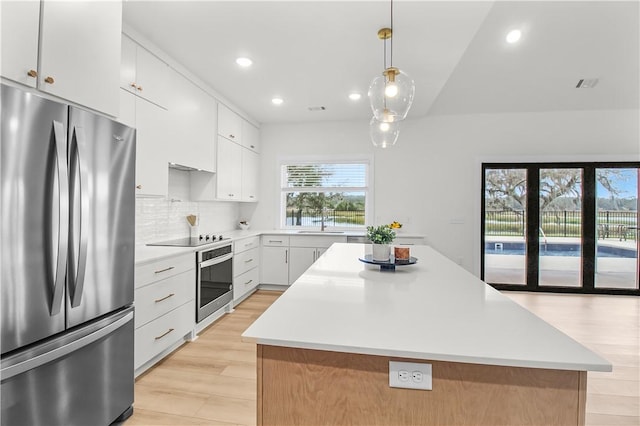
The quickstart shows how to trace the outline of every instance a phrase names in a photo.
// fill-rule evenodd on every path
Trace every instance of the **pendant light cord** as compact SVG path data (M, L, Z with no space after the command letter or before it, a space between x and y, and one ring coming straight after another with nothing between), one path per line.
M393 0L390 0L390 27L391 31L390 42L390 67L393 67L393 35L394 37L393 30Z

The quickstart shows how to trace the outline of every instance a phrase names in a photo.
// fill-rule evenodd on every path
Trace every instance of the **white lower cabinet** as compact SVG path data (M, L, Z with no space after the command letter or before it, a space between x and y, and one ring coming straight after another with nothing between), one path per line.
M185 336L191 337L195 326L195 256L192 252L182 255L160 260L137 266L136 270L134 299L135 303L135 337L134 366L137 375L164 357L173 348L177 347L185 340Z
M193 330L195 319L195 299L171 311L157 319L135 330L134 338L135 343L134 368L137 370L156 357L183 340L185 335Z
M240 275L234 277L234 290L233 288L234 302L240 301L245 298L252 293L252 291L256 289L259 283L260 269L257 267Z
M263 235L261 238L261 257L262 263L260 281L261 284L283 285L289 285L289 237L281 235Z
M347 243L346 236L315 235L311 236L284 236L275 234L262 236L262 253L261 284L289 285L296 281L333 243Z
M347 236L325 235L304 235L302 236L291 236L289 241L290 245L289 280L289 285L294 282L334 243L347 243Z
M233 298L234 302L240 301L250 294L259 284L260 260L259 237L256 236L236 241L234 245L233 272Z
M310 247L290 247L289 281L289 284L293 283L298 278L314 263L317 258L317 249Z

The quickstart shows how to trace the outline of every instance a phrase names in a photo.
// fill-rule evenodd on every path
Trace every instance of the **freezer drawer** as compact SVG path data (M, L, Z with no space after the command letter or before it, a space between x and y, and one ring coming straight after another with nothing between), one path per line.
M0 392L2 425L106 425L111 423L123 413L129 410L133 402L134 378L133 364L134 332L133 307L73 331L60 337L2 359Z

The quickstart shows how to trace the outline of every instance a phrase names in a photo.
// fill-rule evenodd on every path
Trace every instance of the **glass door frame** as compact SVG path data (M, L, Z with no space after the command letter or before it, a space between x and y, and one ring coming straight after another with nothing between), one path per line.
M485 217L486 171L492 169L527 169L526 200L526 225L525 230L526 252L526 284L510 284L488 283L498 290L568 293L629 295L640 296L640 289L600 288L595 286L596 251L597 247L597 217L596 170L604 168L640 168L640 162L541 162L539 163L482 163L481 214L480 276L484 281L485 271ZM539 286L539 258L540 200L539 196L540 184L540 169L562 169L579 168L583 171L582 194L583 203L582 208L581 226L582 242L581 246L582 258L581 267L582 285L578 287L568 287L545 285ZM636 281L640 276L640 255L636 261Z

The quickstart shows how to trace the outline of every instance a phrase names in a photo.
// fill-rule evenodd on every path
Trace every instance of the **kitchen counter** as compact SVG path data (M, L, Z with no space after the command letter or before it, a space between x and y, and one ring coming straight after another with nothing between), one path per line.
M135 249L135 264L140 265L166 258L190 252L194 253L203 249L219 244L219 242L214 242L214 243L202 245L197 247L187 247L159 246L137 245ZM261 235L260 231L244 230L235 230L237 231L225 232L224 234L231 242L245 238Z
M135 264L139 265L185 253L194 252L204 249L220 242L215 242L210 244L194 247L151 246L143 245L137 245L135 249ZM230 238L230 242L245 238L264 235L278 235L301 236L335 236L362 237L367 233L364 231L348 231L337 233L317 231L318 232L301 232L297 230L236 230L223 233L225 237ZM411 238L416 237L424 238L422 235L398 233L398 237L407 237Z
M430 247L413 245L410 254L418 259L418 264L397 267L395 272L381 272L379 267L362 263L357 259L365 255L365 246L361 244L335 244L309 269L243 334L243 338L262 344L365 354L497 365L589 371L611 371L611 364L480 280Z
M314 408L312 395L335 395L314 403L319 407L333 406L335 398L353 398L344 392L360 388L358 383L367 383L366 399L353 415L372 411L370 420L359 418L359 422L421 423L496 424L583 424L586 393L586 371L611 371L611 364L427 246L413 246L410 254L419 260L415 265L397 266L395 272L380 271L379 267L362 263L357 259L365 255L365 244L335 244L311 267L257 320L243 334L243 339L258 343L258 381L262 393L258 402L258 423L348 423L357 420L348 409L334 415ZM417 397L414 390L390 388L388 364L391 360L427 362L433 365L433 391ZM482 414L460 408L468 398L470 406L482 407ZM282 407L282 393L290 397ZM387 401L397 401L399 407L390 406Z

